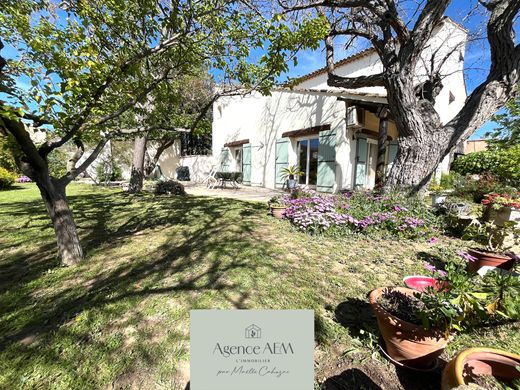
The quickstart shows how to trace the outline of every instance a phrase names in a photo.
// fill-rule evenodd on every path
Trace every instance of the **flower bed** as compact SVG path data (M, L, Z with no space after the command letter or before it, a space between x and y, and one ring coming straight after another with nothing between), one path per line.
M289 220L300 230L311 233L328 233L345 234L354 232L369 233L380 233L409 238L430 237L435 233L438 220L419 199L405 197L399 194L382 195L371 192L357 192L338 195L326 195L310 192L300 193L294 200L290 195L285 196L284 201L287 206L284 217Z

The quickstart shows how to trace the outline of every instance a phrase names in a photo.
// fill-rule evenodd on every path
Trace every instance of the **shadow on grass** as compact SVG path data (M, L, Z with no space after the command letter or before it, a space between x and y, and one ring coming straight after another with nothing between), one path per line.
M366 332L373 334L378 334L378 329L376 319L369 303L363 300L355 298L349 298L337 306L335 310L335 317L338 322L349 330L349 334L353 337L362 338L366 337Z
M362 371L356 368L353 368L346 370L339 374L331 377L327 379L321 384L320 390L350 390L354 389L375 390L381 390L382 388L375 383L369 376Z
M24 357L27 365L31 364L33 342L45 339L50 343L56 332L75 343L96 343L87 332L80 335L68 331L68 325L79 313L93 308L102 309L107 316L118 316L126 313L143 298L161 294L173 294L183 291L183 305L188 308L203 308L205 303L198 303L197 297L200 292L211 291L234 308L247 309L248 291L254 289L255 281L228 276L239 270L252 279L257 267L274 268L268 261L271 255L269 243L254 235L254 229L258 222L254 217L264 212L264 205L223 199L196 197L156 197L149 195L130 197L121 193L96 192L69 197L84 248L88 256L87 261L74 269L65 270L65 280L52 281L60 284L59 289L46 291L45 301L39 298L30 283L39 279L45 271L57 267L55 256L51 254L55 248L50 224L41 201L3 203L0 212L0 217L24 219L27 231L25 235L20 235L13 244L0 239L1 249L11 254L0 262L0 270L4 292L12 292L9 303L0 309L0 348L10 348L10 355ZM161 243L151 242L146 258L136 255L129 260L107 259L107 267L96 272L85 282L80 274L89 272L89 258L103 256L103 252L111 253L140 236L153 241L155 232L160 232L172 239L161 239ZM29 246L40 230L48 233L39 250L29 253L16 248ZM44 348L45 359L50 366L64 359L56 349ZM127 322L138 323L143 320L133 313ZM18 276L12 278L12 269L19 269Z

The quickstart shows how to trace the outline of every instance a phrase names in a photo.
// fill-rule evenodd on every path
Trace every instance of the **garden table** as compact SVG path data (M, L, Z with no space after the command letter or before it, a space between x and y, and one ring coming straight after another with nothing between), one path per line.
M227 182L230 182L231 184L234 188L238 188L238 183L241 181L242 177L242 173L240 172L216 172L215 174L215 178L219 181L219 185L221 188L225 188Z

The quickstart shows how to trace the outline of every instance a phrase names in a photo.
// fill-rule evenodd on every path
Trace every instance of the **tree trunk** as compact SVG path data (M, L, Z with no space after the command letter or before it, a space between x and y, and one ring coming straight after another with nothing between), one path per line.
M418 137L412 136L399 138L398 149L396 157L392 168L386 180L385 188L406 187L413 193L420 192L428 183L431 177L444 155L441 142L434 132L429 132Z
M175 141L173 140L163 140L158 146L155 154L153 158L149 159L149 160L145 165L145 173L146 177L147 177L152 174L153 171L157 165L160 158L163 152L173 145Z
M146 150L147 138L146 133L144 136L136 138L134 142L133 162L131 171L131 175L129 189L128 191L131 193L136 193L141 192L143 186L144 174L144 163Z
M58 248L59 255L62 265L69 266L77 264L83 260L84 256L75 224L72 213L69 207L65 191L65 186L55 182L51 177L45 181L37 180L36 182L52 222L55 232Z

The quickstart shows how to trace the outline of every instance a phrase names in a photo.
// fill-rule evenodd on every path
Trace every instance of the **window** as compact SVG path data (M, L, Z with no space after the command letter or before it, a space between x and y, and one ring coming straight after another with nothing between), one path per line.
M181 156L207 155L211 155L211 151L212 143L211 134L201 135L196 135L192 133L187 132L183 132L180 134L181 148Z
M455 97L451 91L449 93L449 104L451 104L454 100L455 102Z

